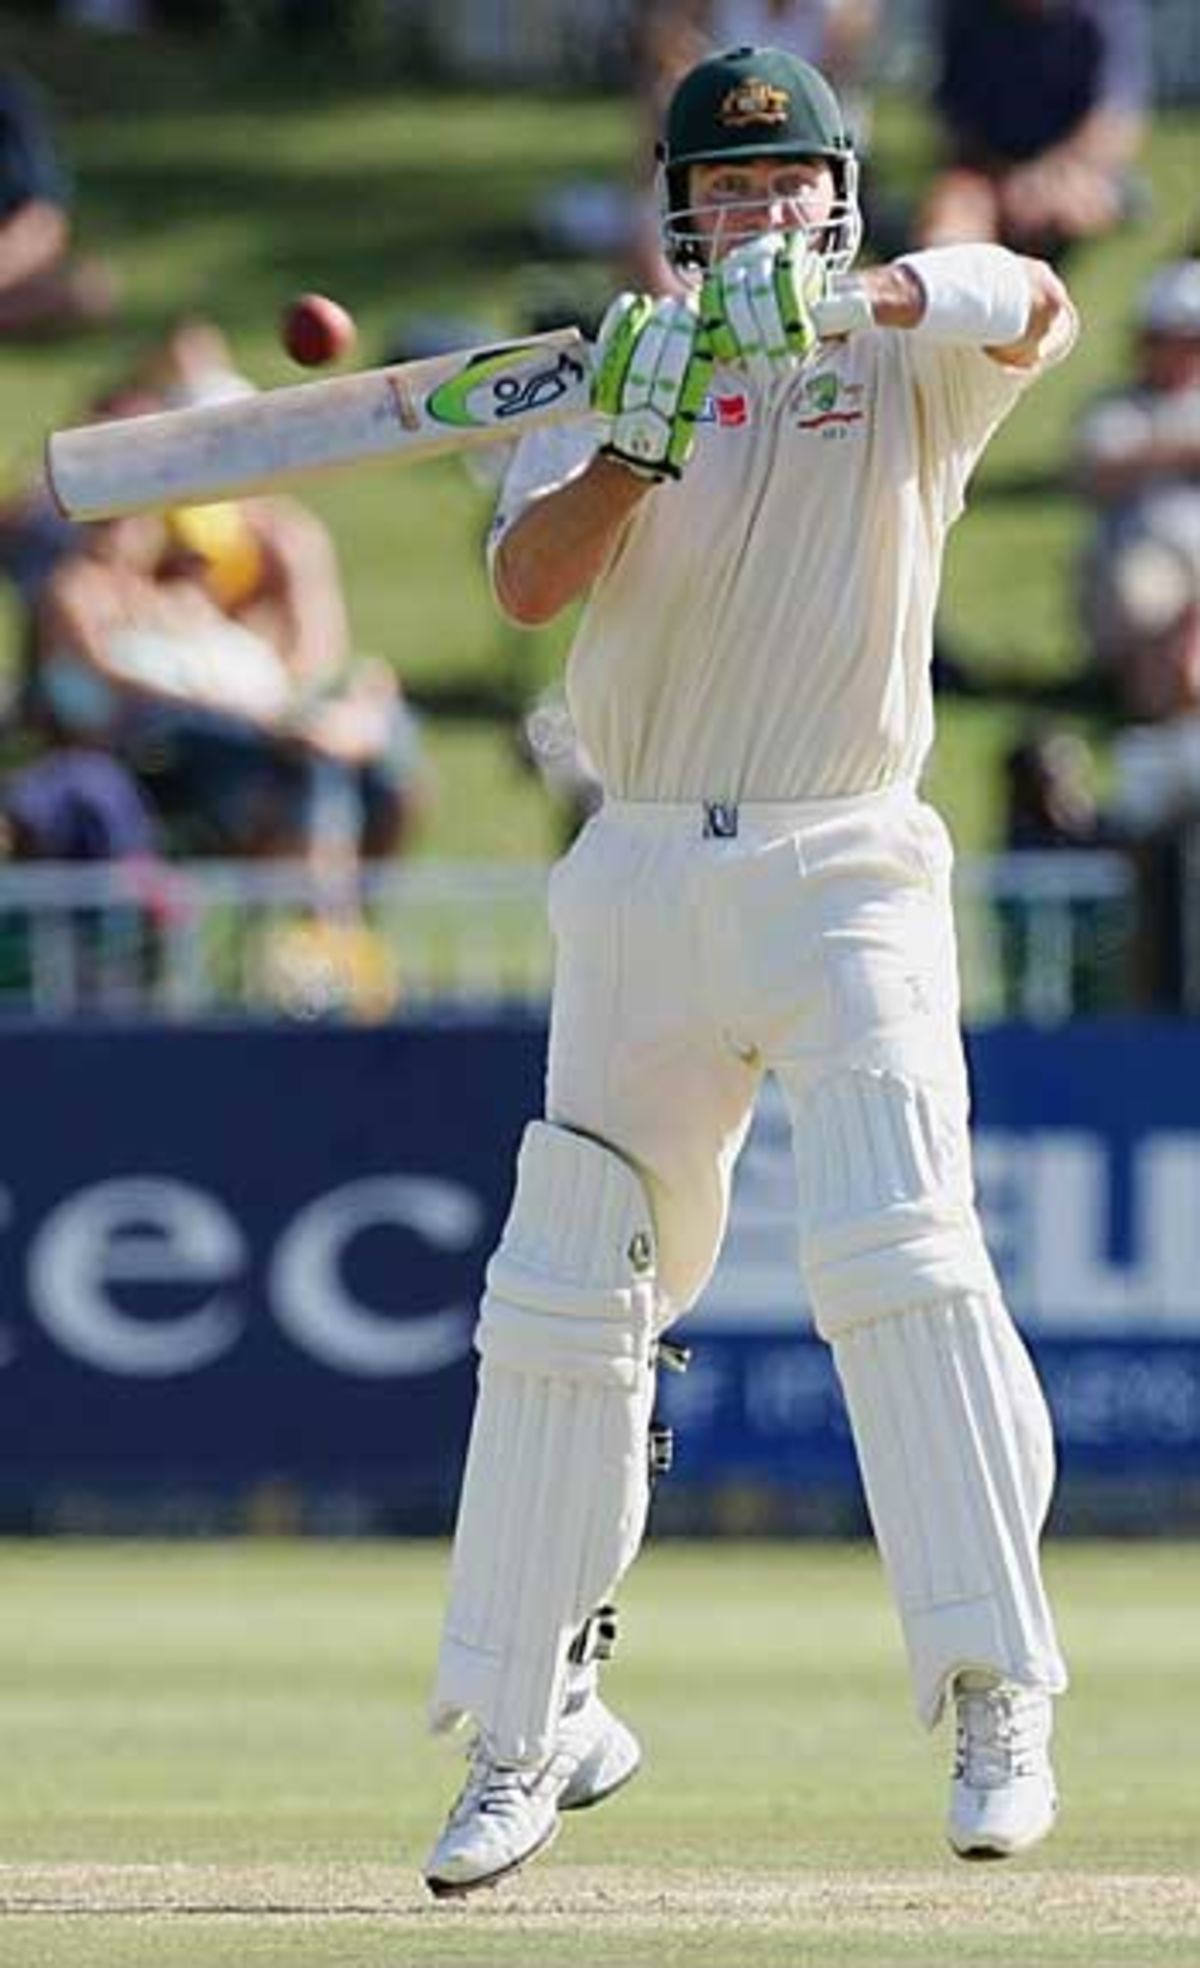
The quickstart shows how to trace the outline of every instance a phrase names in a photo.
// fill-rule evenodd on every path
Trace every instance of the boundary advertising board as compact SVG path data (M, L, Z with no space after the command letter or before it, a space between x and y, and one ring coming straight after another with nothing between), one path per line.
M112 1524L113 1499L199 1525L249 1498L308 1498L303 1521L344 1528L444 1528L457 1481L473 1393L471 1334L482 1271L508 1207L514 1149L525 1121L540 1108L545 1032L536 1021L501 1020L363 1029L275 1027L14 1030L0 1034L0 1507L6 1522ZM991 1027L971 1040L980 1208L1008 1298L1045 1375L1068 1480L1098 1483L1110 1495L1200 1496L1200 1034L1185 1025L1109 1023L1054 1031ZM782 1104L768 1086L738 1170L727 1246L700 1308L679 1332L695 1349L689 1374L662 1378L662 1411L679 1431L674 1500L757 1485L800 1506L830 1492L860 1509L849 1439L827 1352L811 1335L795 1264L790 1147Z

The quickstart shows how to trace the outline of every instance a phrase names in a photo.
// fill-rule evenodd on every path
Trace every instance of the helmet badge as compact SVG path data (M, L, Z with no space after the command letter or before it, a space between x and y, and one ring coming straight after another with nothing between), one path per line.
M760 78L748 77L741 81L724 97L718 112L718 120L727 128L740 129L758 125L776 127L787 124L791 99L786 91Z

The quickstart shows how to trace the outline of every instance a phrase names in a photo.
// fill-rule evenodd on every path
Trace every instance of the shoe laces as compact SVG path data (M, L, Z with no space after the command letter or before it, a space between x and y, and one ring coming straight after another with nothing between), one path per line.
M989 1687L956 1689L957 1719L955 1778L978 1790L1000 1787L1016 1778L1036 1774L1044 1755L1047 1732L1047 1703L1044 1694L1003 1681Z
M547 1760L539 1765L517 1764L497 1757L488 1737L480 1730L466 1749L469 1763L467 1778L449 1814L448 1825L455 1827L477 1813L500 1816L518 1810L548 1785L559 1791L564 1787L591 1741L591 1731L587 1726L587 1711L594 1697L594 1677L574 1691L565 1703L559 1736Z
M476 1814L503 1816L519 1809L530 1799L542 1774L542 1770L497 1760L485 1736L479 1735L468 1750L469 1764L467 1777L449 1815L449 1824L455 1827Z

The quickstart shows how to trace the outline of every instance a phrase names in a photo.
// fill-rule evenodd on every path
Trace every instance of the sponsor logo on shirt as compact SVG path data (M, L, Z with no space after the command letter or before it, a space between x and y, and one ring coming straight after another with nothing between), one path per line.
M803 407L797 422L797 429L833 434L846 434L847 428L865 421L863 402L866 387L861 383L847 383L834 373L824 372L808 378L803 386Z
M743 428L749 421L749 408L747 396L742 391L725 395L709 393L696 421L703 423L713 423L722 428Z

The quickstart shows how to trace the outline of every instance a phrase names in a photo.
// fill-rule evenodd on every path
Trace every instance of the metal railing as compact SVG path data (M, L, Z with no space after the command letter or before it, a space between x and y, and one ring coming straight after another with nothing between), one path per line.
M176 1019L249 1014L380 1019L436 1008L465 1010L545 1004L551 983L552 955L545 917L545 866L418 861L368 870L351 883L295 863L33 864L0 868L0 1013L54 1020L103 1015ZM966 1018L975 1023L1012 1015L1052 1023L1084 1010L1118 1009L1127 1001L1136 918L1134 872L1121 854L1052 852L965 858L958 869L958 919Z
M1045 850L962 858L956 868L956 912L965 1019L976 1024L1017 1016L1034 1023L1051 1024L1081 1013L1128 1009L1132 1000L1139 915L1136 873L1130 860L1122 852Z

